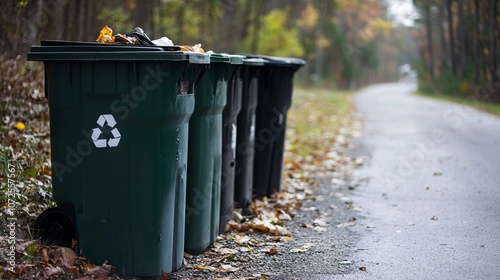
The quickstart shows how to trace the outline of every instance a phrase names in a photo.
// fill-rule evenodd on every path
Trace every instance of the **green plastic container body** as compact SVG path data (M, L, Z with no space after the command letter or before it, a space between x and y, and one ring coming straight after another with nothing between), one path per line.
M54 198L58 204L74 213L78 235L77 251L97 264L107 261L121 274L126 276L157 277L164 272L174 271L182 265L184 233L184 209L187 163L188 121L194 109L194 84L209 62L208 56L200 54L186 54L180 52L110 50L102 51L98 47L47 47L33 46L28 56L29 60L43 61L45 65L46 91L50 108L53 191Z
M221 179L220 217L219 222L219 233L224 233L227 222L233 217L235 165L236 152L237 130L237 116L241 109L242 87L242 78L241 73L244 56L236 55L230 55L232 65L236 64L233 72L228 82L227 95L227 102L222 114L222 156Z
M242 67L242 100L241 109L238 115L237 122L237 141L235 167L234 192L234 200L236 207L243 208L243 212L247 213L247 207L252 201L254 149L255 139L256 112L258 91L258 79L260 71L264 64L264 60L259 58L246 58Z
M301 59L276 57L255 55L252 57L264 59L265 64L261 69L258 79L258 99L256 113L253 182L253 192L257 197L270 196L275 192L279 191L281 186L285 140L287 117L287 113L292 104L293 83L294 73L306 63Z
M226 104L228 80L234 68L229 55L213 54L211 58L211 64L196 87L195 94L196 99L194 112L189 122L189 145L186 202L186 213L185 218L186 222L185 251L192 254L199 254L215 241L218 234L219 224L221 177L222 124L222 112Z

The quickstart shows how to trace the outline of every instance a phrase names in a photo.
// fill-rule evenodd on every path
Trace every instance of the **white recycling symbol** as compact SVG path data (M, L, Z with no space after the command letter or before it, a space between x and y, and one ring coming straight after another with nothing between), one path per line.
M91 137L94 143L97 148L106 148L107 146L112 147L117 147L121 139L121 135L117 128L113 127L117 124L112 114L105 114L98 117L97 124L101 127L94 128L92 131L92 135ZM99 139L103 133L101 129L106 124L111 128L113 128L111 131L113 138L107 139Z

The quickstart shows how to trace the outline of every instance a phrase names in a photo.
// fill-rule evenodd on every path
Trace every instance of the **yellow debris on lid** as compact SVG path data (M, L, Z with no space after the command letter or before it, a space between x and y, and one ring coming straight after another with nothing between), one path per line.
M103 43L109 43L113 42L113 40L112 33L113 33L112 29L106 25L101 29L100 34L96 41L96 42Z
M180 48L181 46L181 51L186 52L192 52L205 53L205 52L201 46L201 44L197 44L193 46L181 45Z

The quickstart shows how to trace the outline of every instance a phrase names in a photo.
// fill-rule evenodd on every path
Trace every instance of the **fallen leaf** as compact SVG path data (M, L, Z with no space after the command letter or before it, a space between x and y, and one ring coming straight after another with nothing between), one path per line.
M280 210L281 213L278 217L278 219L282 220L291 221L292 219L290 215L282 210Z
M233 262L236 256L235 254L233 254L229 255L226 259L226 261L231 262Z
M199 269L212 271L216 271L218 269L215 267L209 266L197 265L196 267Z
M95 277L107 276L111 274L111 270L105 267L101 266L96 266L85 273L88 275L91 275Z
M356 224L354 223L342 223L340 224L339 225L338 223L337 228L343 228L353 226Z
M44 164L45 165L42 165L40 174L41 173L43 175L50 176L52 175L52 171L51 168Z
M220 266L218 270L220 271L231 272L235 272L241 269L242 268L237 267L233 267L230 265L224 265L224 264Z
M345 184L345 181L337 178L333 178L331 181L332 184L337 185L341 185Z
M230 254L234 254L238 253L238 250L230 248L213 248L212 250L221 254L226 255Z
M306 194L302 193L297 193L296 196L297 200L302 201L300 200L305 200L306 196Z
M26 169L23 173L24 176L30 177L34 177L38 175L39 169L35 167L30 167Z
M33 243L29 245L28 245L25 251L27 255L32 256L34 256L36 253L38 249L38 244L34 243Z
M365 162L365 158L361 157L359 157L355 159L355 164L357 165L361 165Z
M66 272L70 274L74 274L75 275L79 273L79 268L76 266L71 266L73 267L66 268Z
M93 277L88 275L85 276L76 278L74 279L76 280L93 280Z
M18 122L15 126L15 128L19 130L20 131L24 130L25 128L25 124L21 122Z
M227 222L225 228L225 232L229 232L233 230L238 230L240 228L240 224L233 220L231 220Z
M241 224L238 229L238 231L243 232L245 232L251 229L252 227L252 226L248 221L247 223Z
M44 247L43 247L41 251L42 251L41 253L42 257L41 258L41 262L48 264L49 260L48 252L48 248Z
M273 248L271 249L269 249L268 254L270 255L274 255L278 253L278 250Z
M283 236L290 235L290 232L285 228L281 226L277 225L275 227L275 235L279 236Z
M315 219L313 222L314 227L315 226L319 226L323 227L327 226L327 222L326 220L322 218L317 218L319 219Z
M249 242L250 241L250 237L246 235L237 234L234 239L235 243L239 244L242 245L240 244L245 244Z
M252 224L252 228L262 233L265 233L270 231L269 227L263 224L259 223L260 224Z
M324 199L324 197L320 195L319 195L312 197L311 200L316 201L323 201Z
M327 228L319 226L316 226L312 229L319 232L327 232Z
M216 242L212 244L213 247L218 248L222 248L224 245L221 243Z
M301 253L305 252L309 250L309 248L294 248L290 249L290 252L297 252Z
M96 266L90 263L84 263L82 266L82 269L83 267L84 271L88 271L95 267Z
M46 277L47 278L52 278L53 275L62 274L64 274L64 270L60 267L47 267L42 270L42 275Z
M336 205L332 204L331 205L330 203L329 208L335 211L338 211L338 207Z
M244 221L246 219L243 216L243 215L236 211L233 211L233 218L235 221L240 223Z
M66 247L56 247L58 248L49 252L49 258L52 262L54 264L59 267L66 267L73 266L77 257L76 253L71 249Z

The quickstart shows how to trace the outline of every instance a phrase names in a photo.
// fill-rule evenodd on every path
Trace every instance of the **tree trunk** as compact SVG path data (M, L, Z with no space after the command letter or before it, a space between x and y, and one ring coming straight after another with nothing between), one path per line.
M253 18L253 23L254 27L252 37L251 48L251 52L256 53L258 52L259 34L261 25L261 21L265 7L264 2L263 4L261 0L254 0L254 5L255 3L255 8Z
M444 68L449 69L451 66L450 58L448 54L449 46L448 48L447 42L445 36L445 31L442 20L443 19L445 18L445 3L443 2L438 4L438 17L439 15L438 29L441 47L440 53L441 55L441 74Z
M498 79L497 75L497 54L495 33L496 29L496 20L497 0L489 0L489 53L490 69L491 83L494 87Z
M425 22L426 30L427 42L428 64L428 69L430 77L430 78L433 82L434 79L434 62L432 34L432 27L431 18L430 7L430 3L426 3L425 10Z
M186 0L184 5L181 5L178 12L177 20L176 24L179 30L178 38L176 38L175 42L179 42L179 44L185 44L184 39L185 41L184 30L184 25L185 11L189 1Z
M247 36L248 35L252 20L251 19L252 15L251 10L253 1L247 0L246 3L244 10L244 16L243 25L241 29L241 33L240 38L245 39Z
M450 54L451 68L453 74L455 77L457 72L456 70L455 49L454 35L453 24L453 19L452 8L453 0L448 0L447 3L448 26L449 30L450 50Z
M218 37L214 38L215 42L220 42L219 46L224 48L228 50L234 50L238 43L245 37L241 37L248 27L243 25L248 17L245 10L240 7L241 3L231 0L226 0L222 2L222 16L221 16L217 26L232 26L232 28L222 28L217 32L217 36Z
M466 57L467 59L466 46L467 42L466 37L466 28L465 17L463 8L465 4L464 0L458 0L458 31L457 31L459 43L458 42L459 52L457 69L458 71L458 77L460 81L464 80L466 72Z
M474 56L473 54L474 60L474 83L477 87L479 85L480 69L480 56L481 58L480 51L480 24L481 26L480 17L480 7L479 0L474 0L475 6L475 21L474 44Z
M151 16L152 6L152 1L150 0L140 0L142 1L137 1L137 5L133 11L133 17L135 25L133 28L137 26L142 28L146 34L150 35L152 32ZM153 39L157 39L155 38L150 38Z
M97 16L100 11L101 7L100 2L94 1L86 1L88 2L87 9L87 24L87 28L87 32L85 35L87 39L85 40L95 40L99 34L100 30L101 30L102 26L98 25L97 22Z
M323 1L318 1L315 5L318 10L320 14L315 29L315 72L316 82L320 82L323 78L324 60L324 49L320 44L320 40L323 35L323 28L328 5Z

